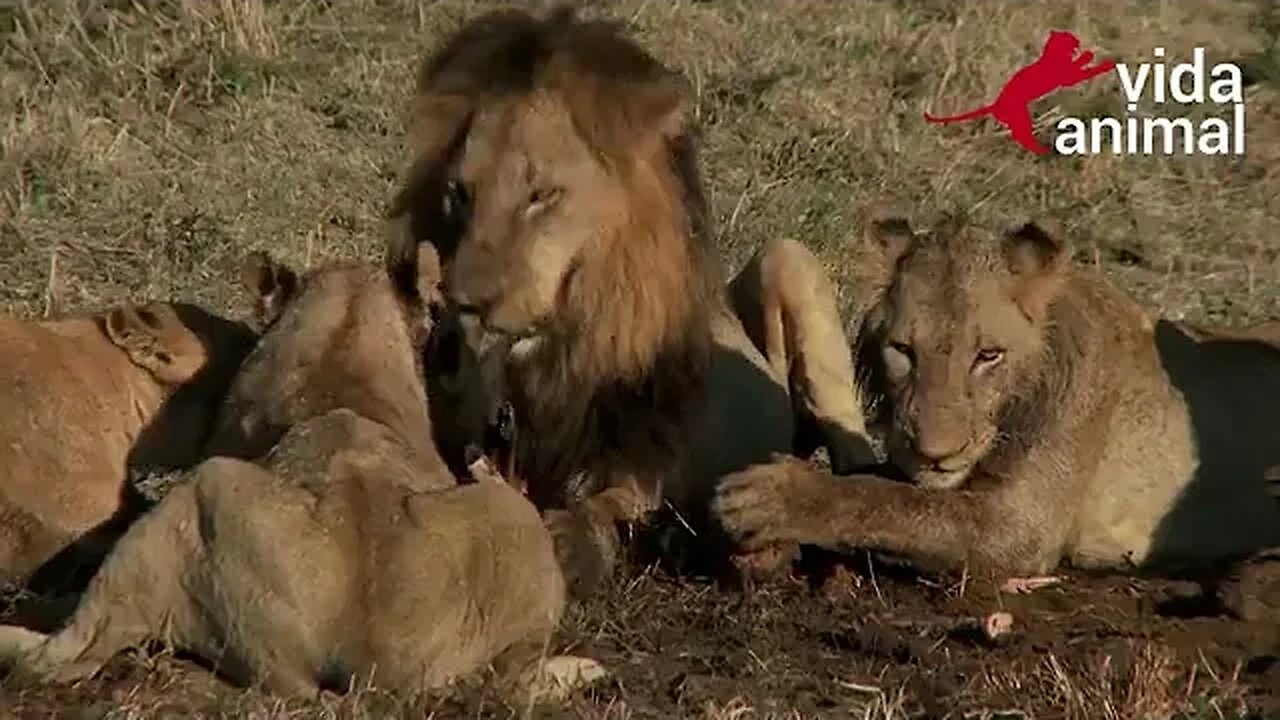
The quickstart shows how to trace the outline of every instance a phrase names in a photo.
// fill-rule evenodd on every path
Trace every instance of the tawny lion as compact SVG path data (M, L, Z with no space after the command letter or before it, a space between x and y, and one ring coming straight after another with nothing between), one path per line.
M59 571L97 562L138 508L129 502L129 472L188 468L198 462L219 400L253 342L254 334L242 324L224 320L194 305L158 302L115 308L105 312L40 322L0 317L0 517L0 585L20 582L57 554L76 561L60 565Z
M198 654L235 682L261 684L278 694L303 695L365 683L412 692L436 688L493 661L502 668L504 689L541 694L601 672L593 661L567 657L539 661L564 607L565 591L550 538L534 506L504 482L458 485L433 446L420 364L431 323L423 298L434 290L436 274L414 260L385 271L359 263L338 263L282 285L294 274L255 255L257 288L280 313L249 357L232 387L212 446L234 454L271 449L254 463L223 456L207 460L127 532L96 575L67 626L49 637L16 627L0 627L0 654L21 678L69 681L89 675L120 650L154 639ZM422 270L416 290L392 280L416 276ZM293 297L276 296L282 288L297 288Z
M822 431L835 467L845 469L870 459L848 347L830 282L818 260L798 242L775 242L758 254L726 289L714 251L698 166L690 95L684 81L607 23L580 20L566 10L538 16L506 9L471 20L427 59L419 76L413 136L417 157L393 209L392 256L410 257L422 242L438 247L446 267L445 293L464 313L510 339L506 383L518 426L516 464L532 498L545 509L575 588L586 591L613 566L618 546L613 523L641 520L666 497L696 526L716 477L795 446L798 416Z
M1058 231L1032 223L996 236L968 222L947 222L930 232L915 232L904 219L888 219L876 225L888 272L862 325L858 346L868 396L880 396L889 454L910 484L866 476L836 477L792 460L763 464L727 477L714 504L723 524L748 547L795 541L837 549L866 548L902 554L931 563L1013 574L1045 572L1065 561L1078 567L1200 571L1280 543L1280 506L1266 494L1265 470L1280 461L1275 422L1280 415L1280 350L1264 325L1241 331L1196 331L1153 318L1106 279L1072 266L1070 245Z

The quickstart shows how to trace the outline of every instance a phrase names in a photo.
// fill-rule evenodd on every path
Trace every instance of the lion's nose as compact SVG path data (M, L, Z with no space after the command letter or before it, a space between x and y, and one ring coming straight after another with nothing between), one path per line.
M916 436L914 444L916 453L918 457L937 467L944 469L947 461L958 457L967 449L970 443L969 439L942 434L921 433Z
M486 281L483 275L475 273L467 273L451 268L445 277L442 287L444 294L460 313L467 315L474 315L484 318L491 308L497 296L497 289L494 283Z

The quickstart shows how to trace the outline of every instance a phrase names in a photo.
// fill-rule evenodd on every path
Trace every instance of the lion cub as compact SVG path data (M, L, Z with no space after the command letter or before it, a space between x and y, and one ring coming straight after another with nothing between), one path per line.
M485 481L459 486L432 442L421 360L431 323L423 297L434 285L434 265L385 270L356 263L336 263L296 280L290 271L254 255L256 288L279 313L236 377L209 447L241 455L269 449L253 462L222 456L207 460L128 531L97 573L70 622L51 637L14 627L0 628L0 653L21 677L67 681L88 676L120 650L154 638L201 655L234 682L258 682L280 695L314 695L321 688L345 689L356 682L415 692L441 686L496 659L509 688L541 694L603 673L593 661L564 656L537 663L565 605L565 589L548 532L534 506L506 483ZM398 281L422 268L417 290Z
M880 222L877 233L888 273L858 337L859 357L871 396L880 396L890 460L912 482L902 483L866 476L835 478L790 460L760 465L724 479L715 504L720 518L731 533L751 547L782 541L895 552L945 565L979 567L1012 573L1042 573L1065 561L1080 567L1198 570L1280 544L1280 507L1267 494L1265 470L1280 462L1280 351L1266 326L1238 331L1194 331L1152 317L1105 278L1072 267L1070 247L1057 232L1033 223L997 235L957 221L923 233L899 219Z
M99 556L115 532L122 531L129 509L125 502L129 469L185 468L197 463L218 401L256 337L247 327L215 316L198 307L184 304L154 303L113 309L99 314L40 322L0 317L0 467L0 585L19 582L59 552Z

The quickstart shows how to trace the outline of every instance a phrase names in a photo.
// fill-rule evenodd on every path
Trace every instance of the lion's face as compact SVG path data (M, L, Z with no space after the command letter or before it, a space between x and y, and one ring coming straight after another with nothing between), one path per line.
M588 248L625 220L628 206L620 179L608 171L577 130L566 106L546 93L495 104L481 111L472 124L451 185L449 202L466 215L465 229L447 273L445 283L449 297L465 311L477 315L488 329L516 335L534 335L555 321L562 294Z
M1001 412L1019 395L1044 359L1047 311L1065 276L1069 255L1058 240L1033 224L1016 230L998 244L972 230L951 230L936 234L914 234L903 224L891 227L882 237L896 266L889 288L869 317L893 418L887 443L892 461L920 485L936 488L958 487L1001 437Z

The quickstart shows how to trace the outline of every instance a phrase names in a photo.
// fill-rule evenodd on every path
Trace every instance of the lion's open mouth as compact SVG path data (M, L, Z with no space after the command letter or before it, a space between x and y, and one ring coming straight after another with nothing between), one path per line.
M494 362L502 365L511 360L519 361L527 357L537 348L541 346L548 334L547 324L543 323L533 324L516 331L494 326L488 323L479 314L463 313L459 315L466 343L476 357L481 358L482 364L489 365Z

